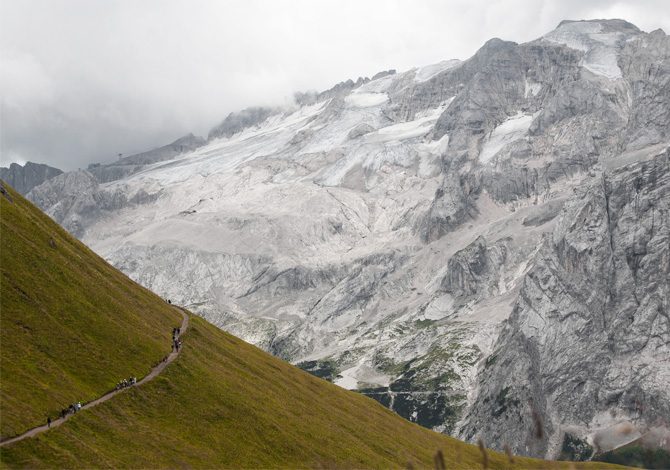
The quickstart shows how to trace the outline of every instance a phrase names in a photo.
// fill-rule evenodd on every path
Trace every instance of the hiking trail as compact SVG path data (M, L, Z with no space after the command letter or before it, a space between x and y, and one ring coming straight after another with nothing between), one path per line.
M113 390L104 394L98 398L84 404L78 412L92 408L102 403L107 401L116 395L134 387L140 386L150 381L157 376L172 362L176 359L181 351L181 347L178 351L173 350L166 359L151 369L149 373L135 384L129 387ZM46 424L32 428L21 434L10 438L3 438L0 442L1 447L17 442L44 432L48 430L59 426L69 419L74 414L69 414L64 417L60 417L52 420L50 427ZM188 328L189 321L189 317L185 310L179 307L173 306L174 309L180 312L183 318L178 337L179 339Z

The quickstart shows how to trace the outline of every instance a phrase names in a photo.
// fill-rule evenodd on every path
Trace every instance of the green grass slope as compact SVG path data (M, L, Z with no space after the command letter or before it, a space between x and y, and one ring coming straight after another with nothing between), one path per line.
M139 286L80 243L12 189L4 185L7 195L0 195L0 404L0 434L3 438L18 434L33 426L44 423L48 414L54 416L64 407L78 400L88 401L111 389L119 379L133 375L144 376L152 365L170 351L171 328L181 323L180 315L153 293Z
M95 408L76 414L61 426L29 439L0 448L0 462L4 467L129 468L201 467L206 468L303 468L312 467L363 468L403 468L410 462L416 468L433 467L433 457L438 449L445 454L446 468L482 468L482 455L476 447L412 424L365 396L342 389L286 363L222 331L197 317L191 317L191 324L184 337L184 351L156 379L140 387L130 389ZM489 468L614 468L605 464L548 462L516 457L512 464L506 456L489 451ZM52 223L19 200L20 204L43 225L37 240L56 230ZM42 355L40 336L23 336L24 348L32 354ZM148 322L138 328L159 336L164 325ZM97 349L100 333L90 332L83 347ZM26 290L30 299L37 297L38 283ZM45 390L50 394L63 393L61 383ZM2 362L9 362L2 344ZM13 285L2 283L2 294ZM83 290L81 296L97 295ZM102 327L95 323L89 329ZM168 327L175 321L170 316Z

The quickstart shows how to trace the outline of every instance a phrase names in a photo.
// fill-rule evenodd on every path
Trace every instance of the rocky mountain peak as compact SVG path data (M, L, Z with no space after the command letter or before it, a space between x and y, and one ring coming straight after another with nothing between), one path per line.
M593 19L591 20L565 20L561 21L555 30L568 29L577 30L581 28L590 30L591 25L598 25L602 28L603 32L641 33L641 31L637 26L627 21L620 19Z
M250 107L240 111L231 113L217 126L210 130L207 140L210 141L217 138L224 137L229 137L249 127L259 124L270 116L280 112L278 108L262 107Z
M0 168L0 178L4 180L20 193L24 195L28 193L31 189L56 176L62 173L62 170L43 164L28 162L23 165L13 162L7 167Z

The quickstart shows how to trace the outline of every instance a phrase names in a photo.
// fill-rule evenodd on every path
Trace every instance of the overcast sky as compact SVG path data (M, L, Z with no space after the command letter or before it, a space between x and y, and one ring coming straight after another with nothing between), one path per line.
M466 59L492 36L524 43L554 29L562 19L624 18L647 32L660 27L670 33L670 8L666 0L555 0L443 0L279 0L161 1L131 0L0 0L0 93L2 101L0 154L1 163L33 161L44 162L67 170L86 166L89 162L108 161L118 153L131 154L166 144L189 132L204 135L231 111L254 105L272 105L286 103L296 90L325 89L340 81L395 67L399 71L452 58Z

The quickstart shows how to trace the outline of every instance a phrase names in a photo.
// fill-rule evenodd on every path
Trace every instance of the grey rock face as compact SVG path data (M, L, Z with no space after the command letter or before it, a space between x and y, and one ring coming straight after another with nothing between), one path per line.
M396 70L394 69L390 69L385 71L381 71L375 74L371 79L372 80L376 80L387 76L396 74Z
M485 238L480 236L472 243L462 250L455 253L450 259L447 266L447 273L440 284L443 289L457 298L466 298L479 293L483 294L492 289L497 290L497 283L500 270L504 269L507 253L506 245L501 241L489 247L486 242Z
M83 235L86 227L106 213L119 210L130 205L145 204L155 201L159 194L148 194L142 188L131 196L120 188L109 191L101 188L96 178L85 169L61 174L32 189L26 196L39 207L45 208L46 212L72 234L79 237Z
M545 198L551 184L566 176L588 171L601 158L667 141L670 127L669 39L661 30L646 36L629 23L614 20L594 22L564 22L562 26L583 25L588 31L596 25L612 44L605 47L585 33L566 32L567 36L552 32L552 41L542 39L521 45L492 39L473 57L455 69L446 71L434 80L441 80L440 90L454 76L471 76L438 120L433 131L434 139L449 134L449 146L443 158L445 167L453 169L452 161L473 160L480 158L496 127L515 113L524 113L533 117L524 140L513 141L502 147L492 161L482 171L483 188L497 200L507 203L526 198ZM621 81L606 80L582 68L584 61L600 59L579 51L598 43L597 53L616 55L616 62L607 66L621 70ZM449 229L440 210L427 214L422 232L441 236ZM451 193L446 187L435 198L434 207L453 206L452 202L439 203L440 198ZM453 182L445 180L445 185L453 188ZM577 42L577 50L568 46Z
M259 124L272 115L282 111L274 108L262 107L250 107L236 113L231 113L217 126L210 130L207 140L210 141L217 138L224 137L229 137L245 129Z
M473 173L459 174L455 171L448 171L440 187L436 192L435 197L429 210L418 229L422 239L427 242L437 240L447 233L462 225L466 220L471 220L476 216L477 210L475 202L481 185L479 176Z
M351 130L348 134L348 139L354 139L358 138L375 130L372 126L366 123L362 123Z
M639 425L670 416L667 363L670 343L670 168L668 150L651 160L622 167L597 177L566 207L554 232L535 259L535 265L527 275L512 314L496 344L493 365L484 369L481 377L479 397L472 409L462 432L468 439L478 435L498 447L505 441L517 452L533 455L552 454L561 443L566 427L579 426L587 429L608 415L612 422L625 419ZM544 431L537 435L533 412L540 416Z
M670 93L670 38L660 29L636 40L626 43L620 56L620 65L623 75L628 83L628 88L632 96L632 106L621 145L628 150L641 148L661 142L667 142L670 129L670 111L667 106Z
M4 167L0 168L0 179L5 181L21 194L25 195L33 188L41 184L45 181L62 173L61 170L47 165L28 162L23 166L13 162L8 168Z

